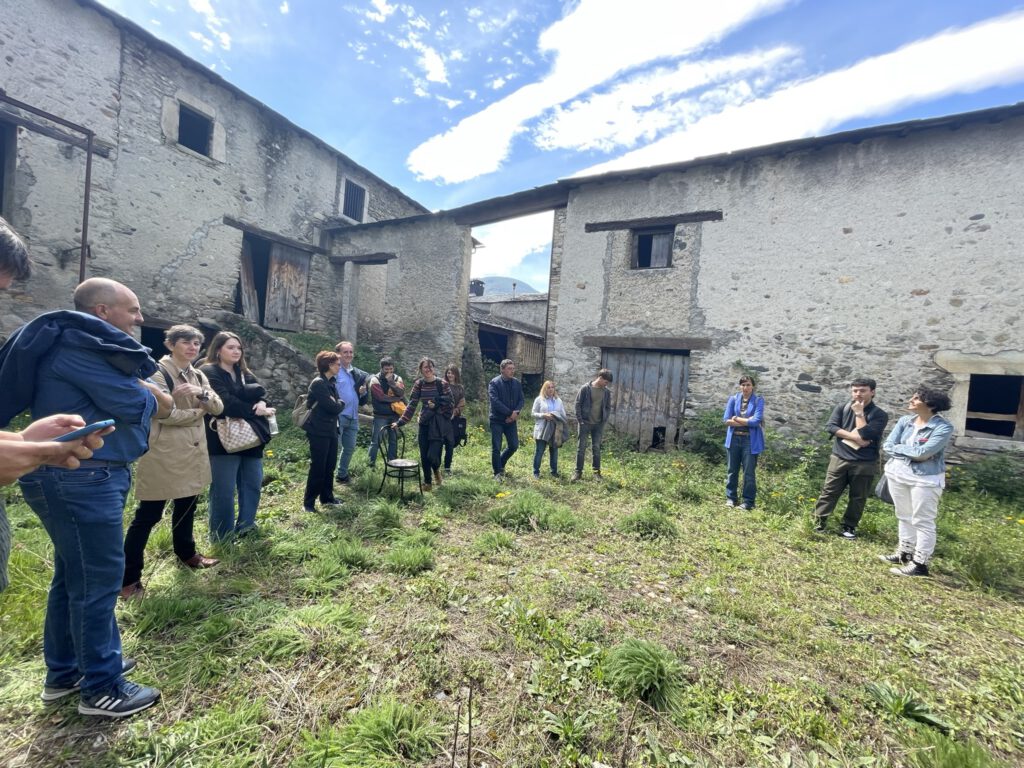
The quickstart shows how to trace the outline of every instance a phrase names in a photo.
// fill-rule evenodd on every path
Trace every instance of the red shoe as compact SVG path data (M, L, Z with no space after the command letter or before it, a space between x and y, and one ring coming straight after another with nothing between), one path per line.
M126 600L131 600L142 599L144 596L144 588L140 581L135 583L123 586L119 594L120 598Z

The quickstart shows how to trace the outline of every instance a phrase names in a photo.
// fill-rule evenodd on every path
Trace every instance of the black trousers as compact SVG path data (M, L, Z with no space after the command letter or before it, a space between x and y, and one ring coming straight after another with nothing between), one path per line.
M339 437L337 431L328 436L320 436L307 434L310 448L310 462L303 503L304 507L314 507L317 499L324 503L331 504L336 503L334 492L334 468L337 462L339 443Z
M140 581L144 564L144 553L151 531L160 520L166 504L166 500L149 500L140 502L126 534L124 543L125 565L123 585L126 586ZM197 495L173 499L172 524L173 549L176 555L183 562L197 554L193 535L194 515L196 507Z

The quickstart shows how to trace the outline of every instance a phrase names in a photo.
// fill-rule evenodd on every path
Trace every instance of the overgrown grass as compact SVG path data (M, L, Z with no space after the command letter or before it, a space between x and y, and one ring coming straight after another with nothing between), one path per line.
M259 536L216 549L222 565L195 573L176 564L167 522L154 531L144 573L145 599L117 607L125 653L140 660L132 679L164 689L162 705L121 723L96 723L77 714L75 696L49 709L40 705L42 626L53 555L45 531L12 489L6 489L15 535L11 587L0 599L0 765L83 766L172 765L438 768L466 762L471 687L474 765L573 768L599 763L642 768L684 766L987 768L1024 763L1024 610L1024 515L1011 482L997 492L990 465L954 470L942 502L932 579L896 579L874 556L896 543L892 509L870 500L857 542L812 536L807 522L823 477L819 446L772 443L760 466L756 511L725 510L720 437L709 433L703 453L631 453L611 434L606 441L602 481L530 480L530 425L503 484L491 479L487 429L474 422L468 447L457 450L454 474L432 493L400 500L392 483L380 497L362 447L352 464L353 482L337 489L342 506L312 515L300 511L307 445L303 435L287 425L267 456ZM197 514L196 538L205 552L205 500Z

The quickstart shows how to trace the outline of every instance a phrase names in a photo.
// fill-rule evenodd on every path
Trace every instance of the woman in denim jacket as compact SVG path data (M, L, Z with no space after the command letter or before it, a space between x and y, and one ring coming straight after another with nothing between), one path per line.
M899 525L899 546L891 555L878 555L882 561L894 564L891 573L904 576L925 576L929 574L928 563L935 548L938 507L945 483L945 465L944 452L953 432L953 425L936 413L950 409L952 403L945 393L922 387L913 393L907 408L912 413L901 418L884 443L884 451L890 457L885 466L885 473Z

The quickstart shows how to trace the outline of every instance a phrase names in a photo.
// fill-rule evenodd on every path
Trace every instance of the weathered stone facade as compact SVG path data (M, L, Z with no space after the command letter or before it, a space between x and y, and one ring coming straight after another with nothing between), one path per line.
M346 179L364 187L366 221L424 214L424 208L353 161L147 33L90 0L24 0L0 22L0 84L10 96L93 130L101 152L93 161L89 275L111 276L133 287L156 325L195 320L216 311L237 311L244 229L282 239L308 258L305 310L298 328L336 336L356 334L343 321L358 314L355 306L339 306L338 296L356 303L359 294L343 288L348 275L319 250L321 224L343 218ZM17 128L10 166L4 176L4 216L28 239L37 268L31 281L0 297L0 333L5 334L40 311L68 306L77 278L85 163L83 150L29 129L32 122L47 122L0 103L0 122ZM179 144L179 109L203 115L211 124L208 154ZM368 274L362 284L374 285L374 275Z
M942 365L942 354L953 351L1010 362L996 366L1003 375L1024 376L1020 352L1024 277L1021 249L1024 244L1024 108L1007 108L992 114L899 132L852 132L846 140L841 136L654 169L573 180L565 216L555 215L548 345L550 365L563 384L585 380L601 361L602 349L586 345L584 337L670 337L708 340L710 349L690 352L688 405L692 408L722 408L742 367L760 372L759 390L767 399L769 425L809 433L819 429L827 409L844 397L849 380L860 373L879 380L878 402L892 413L900 412L914 385L924 382L951 389L953 373ZM670 267L639 269L632 265L633 236L642 227L586 232L586 223L642 221L719 210L722 218L675 225ZM966 403L955 406L960 445L1023 445L1018 441L963 438ZM959 400L967 397L960 370Z

